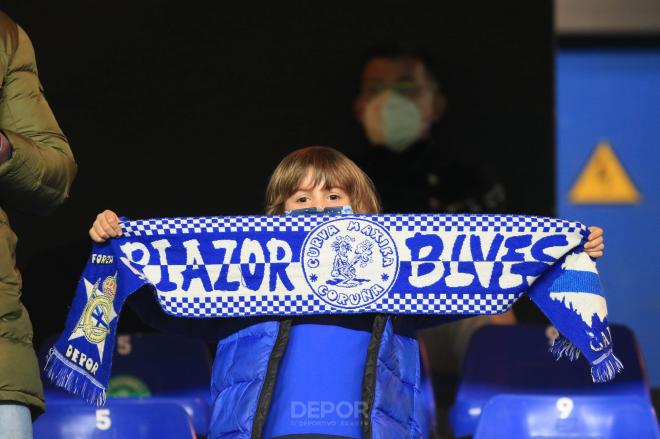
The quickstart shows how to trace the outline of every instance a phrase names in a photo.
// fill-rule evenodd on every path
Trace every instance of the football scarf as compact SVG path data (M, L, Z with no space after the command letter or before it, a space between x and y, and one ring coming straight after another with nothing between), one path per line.
M501 215L319 215L174 218L123 221L123 236L95 245L79 282L63 334L51 350L45 372L54 383L96 405L103 404L108 383L118 317L127 297L147 284L164 312L182 319L213 318L222 326L224 317L283 316L368 313L439 315L471 315L504 313L525 293L561 332L550 351L558 358L565 356L574 361L581 352L590 363L594 383L611 380L623 367L612 351L612 341L607 322L607 309L595 264L582 249L589 231L579 223L540 217Z

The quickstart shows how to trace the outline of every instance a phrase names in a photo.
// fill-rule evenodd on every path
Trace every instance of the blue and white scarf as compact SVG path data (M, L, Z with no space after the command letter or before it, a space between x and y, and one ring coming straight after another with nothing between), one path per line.
M176 218L123 221L123 236L94 247L79 283L63 334L51 350L46 370L51 381L94 404L103 404L109 379L118 315L127 297L144 285L150 285L164 313L182 318L216 318L219 326L223 317L234 317L364 313L458 315L496 314L505 312L525 293L532 299L561 333L550 350L557 357L577 358L580 351L590 363L594 382L610 381L623 367L612 351L612 341L607 321L607 309L594 262L582 249L589 231L579 223L540 217L489 215L314 215Z

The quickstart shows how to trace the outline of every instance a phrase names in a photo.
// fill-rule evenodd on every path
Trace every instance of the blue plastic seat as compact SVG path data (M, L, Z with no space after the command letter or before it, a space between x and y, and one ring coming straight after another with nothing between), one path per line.
M633 396L581 396L569 397L558 395L515 395L506 394L493 397L484 407L473 439L496 439L500 438L513 439L542 438L595 438L604 439L635 438L656 439L660 438L657 420L652 407L646 399Z
M180 405L159 400L112 399L102 408L96 408L85 403L72 400L49 403L46 411L33 425L34 439L118 439L122 438L141 439L192 439L196 437L190 417Z
M210 420L211 407L210 384L211 364L208 348L204 342L176 335L150 333L146 334L122 335L118 336L113 357L111 381L107 394L108 400L123 398L133 399L156 398L177 403L184 408L191 418L197 434L206 436ZM45 381L45 394L47 403L70 400L76 398ZM54 341L44 344L46 349L40 354L42 358Z
M472 337L465 358L455 403L450 412L450 423L455 437L468 436L474 434L482 410L487 401L495 395L506 393L530 394L603 395L635 396L650 401L650 392L647 379L642 367L641 355L635 337L629 329L620 325L610 325L616 354L624 364L624 371L612 381L604 384L593 384L589 364L582 357L573 362L565 358L558 361L549 353L549 330L554 328L541 325L514 325L510 326L487 326L479 329Z

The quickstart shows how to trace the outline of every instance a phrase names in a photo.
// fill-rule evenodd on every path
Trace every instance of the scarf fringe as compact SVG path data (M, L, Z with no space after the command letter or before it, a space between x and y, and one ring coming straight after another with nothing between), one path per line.
M579 358L580 354L578 347L561 334L555 340L552 346L549 350L555 358L557 360L561 359L565 355L570 361L574 361Z
M591 367L591 372L592 378L594 383L602 383L607 382L613 379L617 373L620 373L624 368L620 360L611 352L601 361Z
M46 365L44 371L49 380L55 385L64 389L68 392L80 397L90 404L99 407L103 406L106 401L106 394L105 389L95 382L77 366L67 361L52 347L48 354Z

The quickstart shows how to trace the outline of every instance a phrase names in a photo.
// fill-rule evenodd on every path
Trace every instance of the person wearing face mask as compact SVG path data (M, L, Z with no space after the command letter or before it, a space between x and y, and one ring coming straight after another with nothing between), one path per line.
M482 164L459 163L450 159L450 151L446 141L437 138L448 106L446 98L430 59L422 52L396 45L381 45L372 49L368 54L363 65L360 92L354 103L355 116L362 127L368 144L358 162L373 179L380 192L384 210L393 213L462 213L503 212L505 208L505 190L492 171Z

